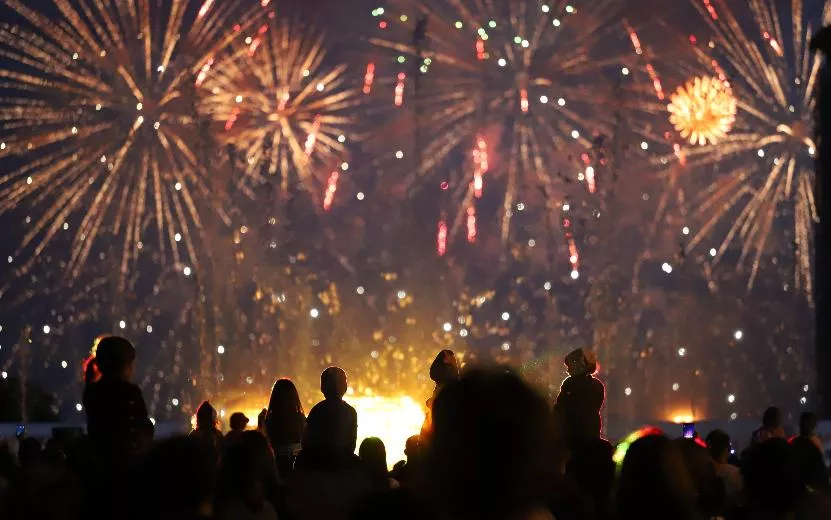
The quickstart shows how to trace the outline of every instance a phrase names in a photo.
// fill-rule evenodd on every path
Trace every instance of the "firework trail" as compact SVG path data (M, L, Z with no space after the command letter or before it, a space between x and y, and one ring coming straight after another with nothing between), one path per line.
M256 36L239 43L233 53L203 77L199 84L205 95L201 108L218 123L220 140L234 147L242 155L244 172L239 181L240 187L251 195L251 187L267 182L271 177L278 177L283 190L289 189L290 178L296 177L307 190L319 196L325 209L329 209L337 187L338 175L332 175L331 165L337 163L342 171L346 171L347 139L356 122L350 111L360 100L360 87L351 85L344 65L327 67L323 38L295 22L279 20L271 15L269 20L258 29Z
M160 257L175 264L198 264L197 243L203 229L202 206L206 204L219 212L205 165L200 162L200 131L194 107L193 77L232 40L248 31L258 12L245 13L227 3L174 0L157 5L149 0L116 1L112 0L55 0L36 3L9 0L3 3L23 19L22 25L0 24L0 47L6 65L0 70L3 92L0 101L0 154L6 165L20 165L0 175L0 215L27 206L35 214L15 255L26 258L19 272L25 272L61 232L73 233L67 271L76 278L99 238L105 234L121 236L120 271L126 276L143 247L143 239L157 241ZM53 10L60 16L56 19L45 13Z

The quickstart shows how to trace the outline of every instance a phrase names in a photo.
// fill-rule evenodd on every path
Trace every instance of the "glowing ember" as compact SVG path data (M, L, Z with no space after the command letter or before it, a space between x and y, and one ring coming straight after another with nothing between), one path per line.
M676 91L671 97L671 101L667 108L670 113L670 122L680 134L682 138L689 139L690 143L703 146L709 143L714 144L726 137L732 128L735 121L737 109L737 101L730 88L717 78L706 76L694 78Z

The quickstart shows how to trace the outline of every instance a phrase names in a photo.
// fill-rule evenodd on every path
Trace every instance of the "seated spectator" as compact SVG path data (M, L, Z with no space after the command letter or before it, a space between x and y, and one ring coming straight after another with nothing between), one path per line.
M388 474L385 446L382 440L376 437L370 437L362 441L359 450L359 456L363 467L372 485L375 492L380 492L399 487L399 483Z
M419 435L413 435L407 439L404 453L407 459L397 462L394 466L391 476L403 487L407 487L414 483L415 476L414 474L418 469L422 457Z
M197 409L196 418L196 428L190 433L190 437L202 443L205 449L205 453L210 453L215 463L218 463L221 455L222 443L222 434L218 427L218 419L216 411L209 401L203 401Z
M226 444L230 444L238 440L242 433L246 430L249 420L243 412L235 412L230 416L229 421L230 431L226 434L225 439Z
M732 508L738 505L743 491L743 481L740 469L729 462L731 446L731 441L730 437L726 432L716 429L709 433L706 438L706 443L710 456L715 463L716 473L722 481L724 486L725 502L728 508Z
M664 435L648 435L633 442L627 451L622 464L616 490L616 520L693 520L699 518L696 512L696 491L686 467L679 447Z
M192 520L213 518L213 497L216 481L215 466L211 460L212 453L205 451L207 447L205 443L191 437L180 437L165 440L156 445L141 462L133 477L131 489L133 493L129 501L120 504L121 514L105 518L126 518L164 520Z
M287 478L293 470L296 459L301 450L306 421L298 392L293 382L288 379L279 379L274 384L265 418L265 432L276 455L277 465L281 478Z
M785 433L782 424L781 412L777 407L771 406L764 411L762 425L763 426L753 432L750 444L751 448L769 439L778 438L785 439Z
M242 431L233 443L228 446L223 461L219 482L216 512L216 518L220 520L276 520L277 516L275 506L277 499L278 479L273 454L266 438L258 431Z
M334 465L350 462L354 459L357 436L357 415L354 409L342 399L347 389L347 378L345 372L337 367L329 367L321 374L321 391L326 399L313 407L307 419L305 432L302 444L303 460L307 462L313 461L318 464Z
M551 438L553 431L552 417L546 401L512 372L501 368L492 370L476 370L463 375L458 383L446 386L437 396L433 405L433 430L425 461L425 485L434 510L444 512L443 519L466 520L552 518L546 506L553 481Z

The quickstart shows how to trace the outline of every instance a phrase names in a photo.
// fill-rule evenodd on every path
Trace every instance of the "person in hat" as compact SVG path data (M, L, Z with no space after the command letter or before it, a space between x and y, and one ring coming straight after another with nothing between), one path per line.
M562 384L554 409L555 413L562 423L571 448L587 440L599 438L601 430L601 422L600 411L605 399L605 389L602 383L593 376L598 367L594 352L577 349L568 354L565 359L565 364L569 375Z
M426 402L427 410L420 434L420 438L423 442L427 442L432 431L432 406L435 399L438 394L446 385L459 380L460 375L460 371L457 359L453 351L448 349L445 349L439 352L431 365L429 374L431 379L435 384L434 390L431 396Z

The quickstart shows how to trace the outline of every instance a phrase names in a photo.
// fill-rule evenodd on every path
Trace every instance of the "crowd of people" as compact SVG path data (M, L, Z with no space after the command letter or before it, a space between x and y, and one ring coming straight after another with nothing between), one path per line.
M435 384L423 430L406 441L406 457L389 471L384 442L374 437L357 442L357 425L361 418L343 398L347 390L347 374L334 366L321 373L320 389L324 398L306 414L293 381L277 379L266 410L251 430L244 414L232 414L228 434L220 432L215 408L207 401L197 409L195 429L187 436L156 440L140 389L131 382L137 353L125 338L107 337L98 344L94 359L87 365L84 398L88 434L71 442L53 437L43 447L37 439L20 438L16 455L4 444L0 445L0 519L106 519L373 520L377 519L496 520L649 520L680 519L793 520L831 518L831 487L813 414L802 414L799 434L786 440L780 411L770 407L746 452L736 456L728 434L717 429L703 438L672 438L655 429L617 447L601 437L600 411L606 390L593 375L597 366L592 354L578 349L565 359L569 374L553 407L508 367L460 368L454 353L442 350L429 370Z

